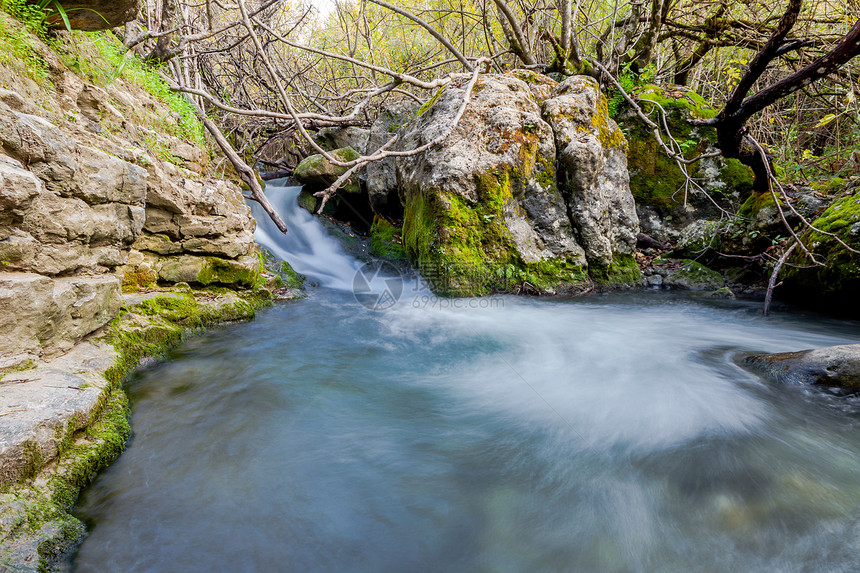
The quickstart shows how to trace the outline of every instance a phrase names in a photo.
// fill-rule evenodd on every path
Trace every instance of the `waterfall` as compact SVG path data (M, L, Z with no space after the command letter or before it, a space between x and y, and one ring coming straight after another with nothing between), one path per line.
M337 240L326 233L322 224L309 212L298 206L297 200L301 187L291 187L280 185L284 180L275 180L279 183L269 183L266 188L266 195L275 209L282 217L288 228L288 233L284 234L280 232L258 203L249 200L252 213L257 222L255 237L257 243L271 252L279 258L286 261L298 272L316 281L322 286L338 290L352 290L355 276L362 266L361 262L346 254Z

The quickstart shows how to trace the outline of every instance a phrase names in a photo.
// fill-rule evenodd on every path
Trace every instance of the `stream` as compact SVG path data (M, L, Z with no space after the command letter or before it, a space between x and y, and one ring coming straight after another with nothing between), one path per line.
M124 454L84 492L74 513L91 529L73 562L75 572L237 571L404 572L854 572L860 570L860 409L856 401L802 388L777 386L737 366L736 358L746 352L776 352L859 341L860 324L793 312L762 319L759 304L710 300L676 293L640 292L563 299L502 296L471 299L437 299L415 281L366 274L361 263L347 256L313 216L295 206L298 189L269 186L267 193L291 230L283 237L256 208L258 241L315 282L307 297L262 311L254 322L219 327L174 349L167 361L134 375L126 386L132 403L132 437ZM375 292L387 289L385 298L354 297L357 272Z

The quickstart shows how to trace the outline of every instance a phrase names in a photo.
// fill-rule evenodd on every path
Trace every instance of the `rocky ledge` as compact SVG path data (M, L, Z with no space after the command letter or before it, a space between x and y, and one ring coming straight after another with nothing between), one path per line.
M156 357L189 335L213 324L252 318L259 307L270 304L268 291L240 294L225 289L196 291L186 287L171 291L125 295L119 315L106 327L90 335L64 355L41 363L35 368L7 374L0 379L0 554L0 571L11 565L15 571L45 571L63 564L85 535L85 527L68 513L75 501L79 490L121 453L129 434L128 403L120 383L128 372Z

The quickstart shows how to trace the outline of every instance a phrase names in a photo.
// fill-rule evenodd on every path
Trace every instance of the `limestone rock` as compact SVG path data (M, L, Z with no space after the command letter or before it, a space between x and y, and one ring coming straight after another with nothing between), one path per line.
M399 191L394 157L389 157L369 164L365 169L366 185L371 206L376 213L396 222L403 218L403 206ZM416 114L418 106L410 101L400 101L385 107L376 118L370 130L367 150L371 153L378 150L407 125Z
M31 273L13 273L1 272L0 277L0 330L5 334L0 341L0 372L19 366L24 362L37 360L43 356L51 356L68 349L86 335L104 325L118 313L120 302L119 280L115 277L108 275L54 279Z
M79 146L78 151L76 185L70 193L92 205L111 202L142 206L147 194L147 186L148 172L143 168L88 146Z
M320 129L314 137L315 142L321 147L327 151L332 151L344 148L349 147L356 151L360 155L365 153L368 149L369 131L355 126L350 126L346 127L329 127Z
M811 384L840 387L855 391L860 390L860 344L837 346L794 352L754 355L745 358L743 362L780 383L807 385Z
M161 280L173 283L185 282L191 284L200 284L205 286L212 284L230 284L248 287L253 286L259 276L260 263L257 257L253 255L245 256L234 260L208 256L197 256L184 254L179 256L160 259L155 263L155 270Z
M30 204L33 198L40 194L42 190L41 182L31 173L24 168L19 161L4 155L0 155L0 224L9 224L20 219L24 211Z
M481 75L465 113L444 144L415 156L397 158L397 180L406 205L403 233L404 248L422 267L445 268L445 284L436 284L437 290L458 294L484 293L495 288L509 288L524 281L543 289L583 281L586 262L583 251L575 239L565 203L555 181L555 144L552 129L541 117L541 111L526 82L507 75ZM418 115L405 128L403 148L408 150L433 141L446 131L462 102L463 90L449 85L418 111Z
M633 197L630 192L626 158L626 141L614 121L609 118L605 100L595 80L582 76L573 76L557 86L552 97L543 103L544 115L554 130L559 160L559 179L569 201L573 220L590 265L597 267L611 267L615 254L630 256L634 250L639 227Z

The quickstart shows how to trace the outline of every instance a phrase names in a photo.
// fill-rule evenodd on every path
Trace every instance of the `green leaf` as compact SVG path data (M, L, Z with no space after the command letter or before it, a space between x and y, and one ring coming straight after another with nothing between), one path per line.
M836 119L838 117L837 114L829 114L825 116L816 124L815 128L821 127L826 125L830 123Z

